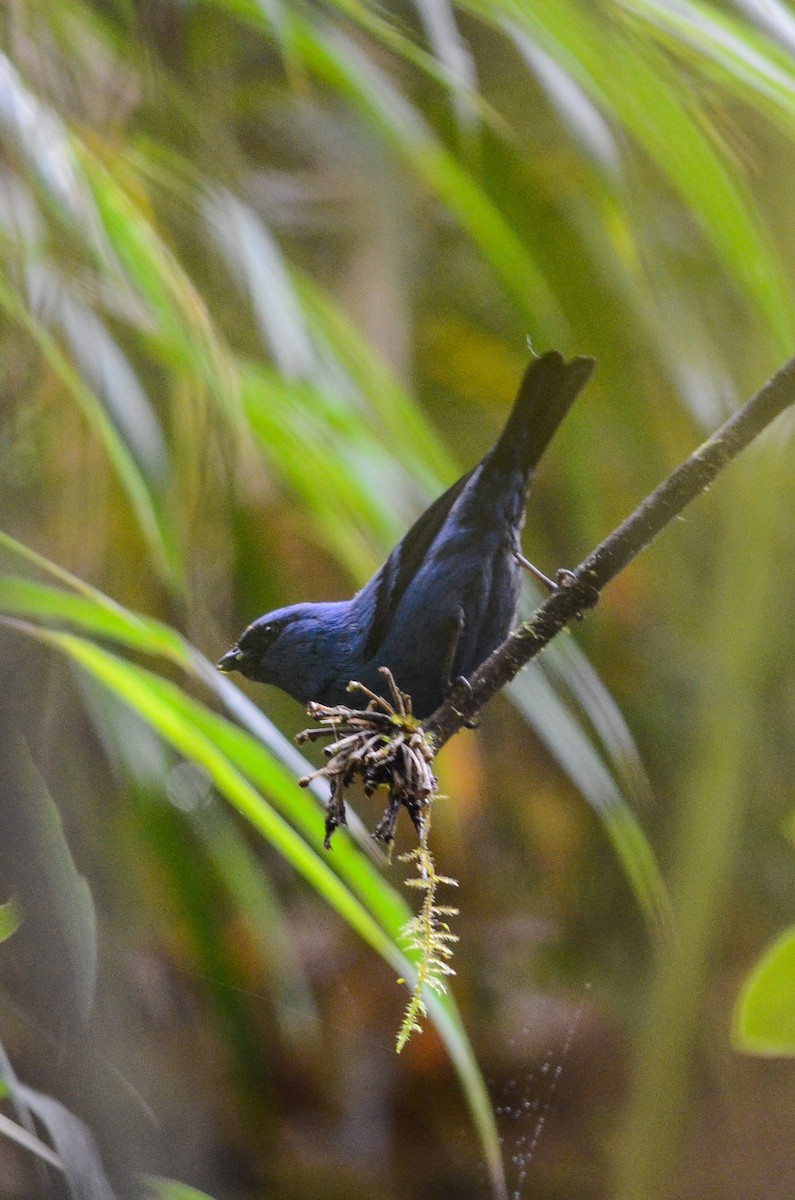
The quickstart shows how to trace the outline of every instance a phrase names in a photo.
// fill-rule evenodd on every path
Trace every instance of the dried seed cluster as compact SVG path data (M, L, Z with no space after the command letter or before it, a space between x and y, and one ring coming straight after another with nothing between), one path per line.
M348 690L362 692L370 700L364 710L341 705L332 707L313 702L309 704L308 711L321 727L303 730L295 739L300 743L326 738L336 739L323 750L329 761L318 771L298 781L304 787L314 778L322 775L330 781L332 792L326 813L325 846L329 848L332 835L338 826L346 824L344 792L358 775L369 797L383 783L389 790L386 809L373 834L388 845L393 842L398 813L401 806L406 808L422 841L427 806L435 791L436 779L431 769L433 754L422 728L412 713L410 698L400 692L388 668L380 668L388 684L392 704L360 683L352 682Z

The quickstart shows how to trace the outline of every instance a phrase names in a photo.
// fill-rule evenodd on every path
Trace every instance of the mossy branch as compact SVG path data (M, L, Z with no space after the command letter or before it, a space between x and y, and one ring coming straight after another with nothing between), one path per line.
M457 689L424 724L424 731L434 754L530 661L571 621L596 604L603 588L623 570L693 500L710 486L719 473L785 409L795 402L795 358L791 359L656 489L651 495L573 571L562 573L560 586L533 615L504 641L469 679L469 689Z

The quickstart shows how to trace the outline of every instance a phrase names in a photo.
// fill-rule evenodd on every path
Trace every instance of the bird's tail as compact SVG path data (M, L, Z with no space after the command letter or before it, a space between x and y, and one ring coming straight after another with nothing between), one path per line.
M566 363L558 351L551 351L531 361L525 373L512 411L504 430L489 456L489 466L517 469L528 474L535 468L560 424L579 393L588 381L595 367L595 360L589 357L577 357Z

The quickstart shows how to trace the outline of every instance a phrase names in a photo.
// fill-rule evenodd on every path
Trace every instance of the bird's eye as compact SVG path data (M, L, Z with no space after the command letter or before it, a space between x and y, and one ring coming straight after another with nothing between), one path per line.
M276 620L260 625L255 624L250 629L250 635L251 649L260 655L265 653L274 643L284 628L284 622Z

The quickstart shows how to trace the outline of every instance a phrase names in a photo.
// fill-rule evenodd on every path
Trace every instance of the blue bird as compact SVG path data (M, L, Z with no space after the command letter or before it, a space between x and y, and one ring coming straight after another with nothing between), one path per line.
M443 494L418 519L370 581L351 600L297 604L275 610L255 620L218 664L220 670L279 687L303 704L313 700L326 705L357 704L346 689L352 679L383 695L386 683L378 668L388 666L401 690L410 696L415 717L426 718L439 706L459 677L468 678L507 636L514 620L523 567L543 578L521 555L520 536L532 473L563 418L592 373L595 360L579 356L568 363L554 350L530 362L503 433L481 462Z

